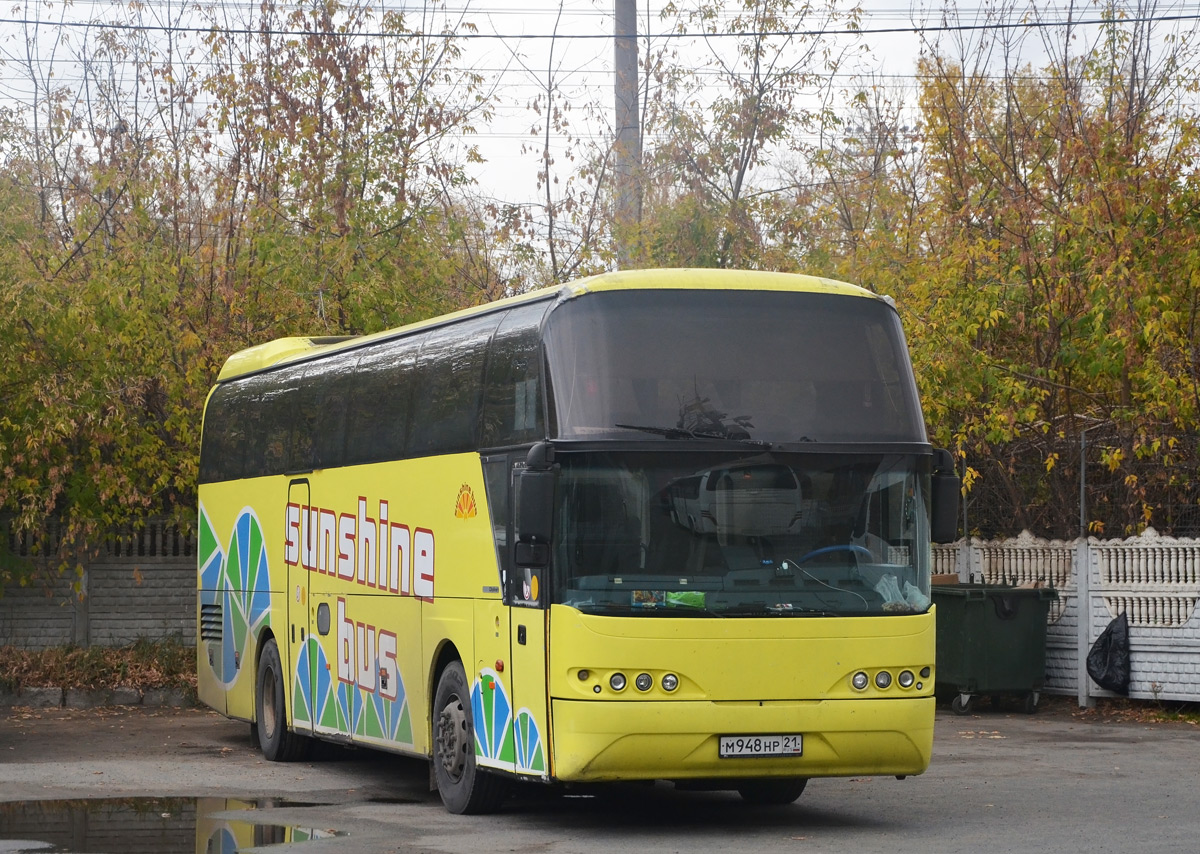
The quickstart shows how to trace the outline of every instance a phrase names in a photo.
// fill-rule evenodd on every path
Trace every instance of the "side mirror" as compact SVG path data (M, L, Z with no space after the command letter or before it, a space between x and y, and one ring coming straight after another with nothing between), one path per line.
M957 540L958 530L959 503L961 491L961 481L954 466L950 452L944 449L934 449L933 468L931 480L931 540L936 543L949 543Z
M523 567L543 567L549 564L550 544L553 534L554 502L556 471L553 465L553 448L547 443L538 443L529 452L526 467L515 472L514 491L515 550L514 557L516 564Z

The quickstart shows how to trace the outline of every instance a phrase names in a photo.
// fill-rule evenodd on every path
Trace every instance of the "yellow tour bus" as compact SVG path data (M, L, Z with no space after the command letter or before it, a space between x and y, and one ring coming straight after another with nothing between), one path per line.
M813 777L920 774L930 762L934 718L935 644L930 543L954 537L959 484L949 454L929 445L898 315L890 300L849 284L802 275L708 270L653 270L604 274L381 333L352 339L284 338L230 356L206 404L199 479L198 672L200 699L227 716L249 722L268 760L296 760L318 738L429 758L439 794L451 813L495 810L517 780L566 785L666 779L681 788L736 790L749 803L790 804Z

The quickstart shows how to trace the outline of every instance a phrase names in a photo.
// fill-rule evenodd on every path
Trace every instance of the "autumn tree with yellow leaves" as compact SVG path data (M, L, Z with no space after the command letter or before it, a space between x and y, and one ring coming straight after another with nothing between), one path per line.
M706 68L722 85L705 89L672 41L643 54L641 220L614 225L611 149L582 130L551 73L532 102L530 191L538 201L486 200L470 186L468 171L484 154L463 141L493 120L494 91L461 53L473 20L434 0L399 10L331 0L310 0L285 12L269 3L239 19L212 18L201 35L154 17L157 7L128 6L130 26L102 28L55 46L84 72L77 86L35 54L5 70L29 84L29 103L0 117L0 512L10 530L33 532L50 517L63 525L54 562L76 563L110 527L165 513L192 518L202 401L228 353L284 334L369 332L613 265L615 240L627 241L639 266L729 266L802 271L847 279L895 297L905 322L932 440L955 451L965 472L972 534L1077 534L1080 464L1086 465L1090 532L1121 537L1149 524L1176 533L1200 534L1200 346L1200 175L1200 61L1184 36L1165 37L1152 0L1083 33L1069 27L1023 28L1039 9L996 8L990 30L927 46L910 87L848 74L847 58L866 43L816 38L823 28L855 29L863 20L853 4L758 0L667 4L664 29L715 48ZM569 135L567 157L554 161L554 133ZM0 577L23 574L0 548ZM1019 59L1036 32L1038 62Z

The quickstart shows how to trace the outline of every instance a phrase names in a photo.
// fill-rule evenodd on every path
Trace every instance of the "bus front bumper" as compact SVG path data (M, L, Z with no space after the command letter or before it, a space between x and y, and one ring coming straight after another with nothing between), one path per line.
M929 765L932 747L935 700L931 697L813 701L715 702L697 701L656 702L552 701L553 752L552 776L564 782L592 782L626 780L713 780L758 777L804 777L921 774ZM801 756L720 758L718 754L719 737L725 735L798 735L803 737Z

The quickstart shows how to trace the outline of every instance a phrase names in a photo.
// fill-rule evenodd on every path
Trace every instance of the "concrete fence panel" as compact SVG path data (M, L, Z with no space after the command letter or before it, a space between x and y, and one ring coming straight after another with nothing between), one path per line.
M1085 706L1095 696L1112 696L1087 678L1084 663L1087 652L1112 619L1124 612L1130 624L1131 697L1142 699L1200 701L1200 540L1165 537L1149 528L1140 535L1123 540L1046 541L1025 533L1011 539L984 542L976 539L935 548L935 567L953 557L962 580L993 584L1045 584L1059 591L1059 600L1050 610L1047 629L1047 692L1078 696Z
M155 640L176 637L191 645L195 639L195 540L166 520L151 520L143 526L115 531L85 565L81 575L69 570L58 573L44 566L29 587L10 586L0 598L0 643L34 650L69 644L119 646L144 638ZM10 554L35 562L57 542L57 527L50 525L37 537L6 532Z
M1163 537L1150 528L1139 536L1121 540L1042 540L1027 533L999 541L966 540L933 548L933 568L937 573L957 573L961 580L997 585L1044 584L1058 590L1059 600L1050 608L1047 629L1047 692L1078 696L1081 704L1108 694L1088 679L1083 662L1092 644L1116 614L1126 613L1131 628L1132 697L1148 699L1200 701L1200 540ZM141 638L158 639L175 636L190 644L195 638L195 541L167 522L155 519L141 527L113 533L79 578L70 572L25 588L10 587L0 599L0 643L35 649L66 644L122 645ZM9 536L9 550L18 555L37 551L29 537ZM57 535L48 527L47 541Z

